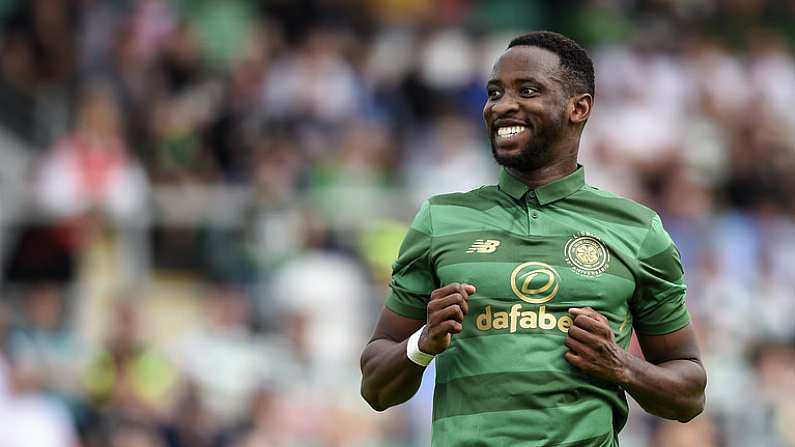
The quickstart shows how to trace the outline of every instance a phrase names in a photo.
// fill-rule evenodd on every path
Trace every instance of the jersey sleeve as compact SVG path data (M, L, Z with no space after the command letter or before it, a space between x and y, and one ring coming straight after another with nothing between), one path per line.
M639 250L638 256L639 270L636 276L637 283L635 294L631 303L631 310L633 317L633 325L638 332L645 335L661 335L673 332L685 326L691 321L685 302L686 287L683 278L683 270L679 250L663 227L659 216L655 215L651 222L651 226Z
M432 234L429 202L425 200L413 221L401 245L398 257L392 267L392 278L389 284L391 291L385 302L385 306L392 311L402 316L423 321L426 319L426 306L431 293L436 287L436 282L430 259Z

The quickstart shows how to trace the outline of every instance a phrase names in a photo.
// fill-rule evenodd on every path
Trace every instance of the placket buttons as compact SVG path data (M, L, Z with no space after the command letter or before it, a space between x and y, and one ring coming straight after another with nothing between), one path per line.
M529 191L527 197L528 205L534 207L536 206L536 193L534 190L530 190L532 191ZM537 210L533 209L530 213L531 218L536 219L538 218L539 214Z

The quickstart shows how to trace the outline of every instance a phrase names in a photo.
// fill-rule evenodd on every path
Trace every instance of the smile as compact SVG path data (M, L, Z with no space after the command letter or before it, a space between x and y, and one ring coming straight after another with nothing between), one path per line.
M523 126L509 126L507 127L499 127L496 132L496 135L498 139L508 140L525 131L527 127Z

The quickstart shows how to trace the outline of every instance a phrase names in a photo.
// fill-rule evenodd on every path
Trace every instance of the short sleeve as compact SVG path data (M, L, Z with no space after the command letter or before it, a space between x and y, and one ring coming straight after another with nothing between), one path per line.
M655 215L648 232L638 252L639 267L636 277L637 282L635 294L630 305L633 318L633 325L639 333L647 335L661 335L673 332L687 325L691 321L685 302L685 293L686 289L680 253L669 235L663 227L659 216Z
M425 201L413 221L401 245L397 260L393 263L392 278L390 284L391 292L384 304L387 308L400 315L410 318L424 321L426 317L426 306L431 293L436 287L436 281L430 260L432 232L429 201Z

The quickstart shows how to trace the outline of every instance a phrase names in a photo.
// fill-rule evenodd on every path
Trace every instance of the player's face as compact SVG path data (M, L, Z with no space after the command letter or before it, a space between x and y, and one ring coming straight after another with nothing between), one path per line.
M531 46L516 46L503 53L494 66L487 85L488 98L483 113L495 160L501 165L524 171L534 170L548 164L554 155L553 147L563 138L567 123L566 104L568 99L559 76L559 57L551 51Z

